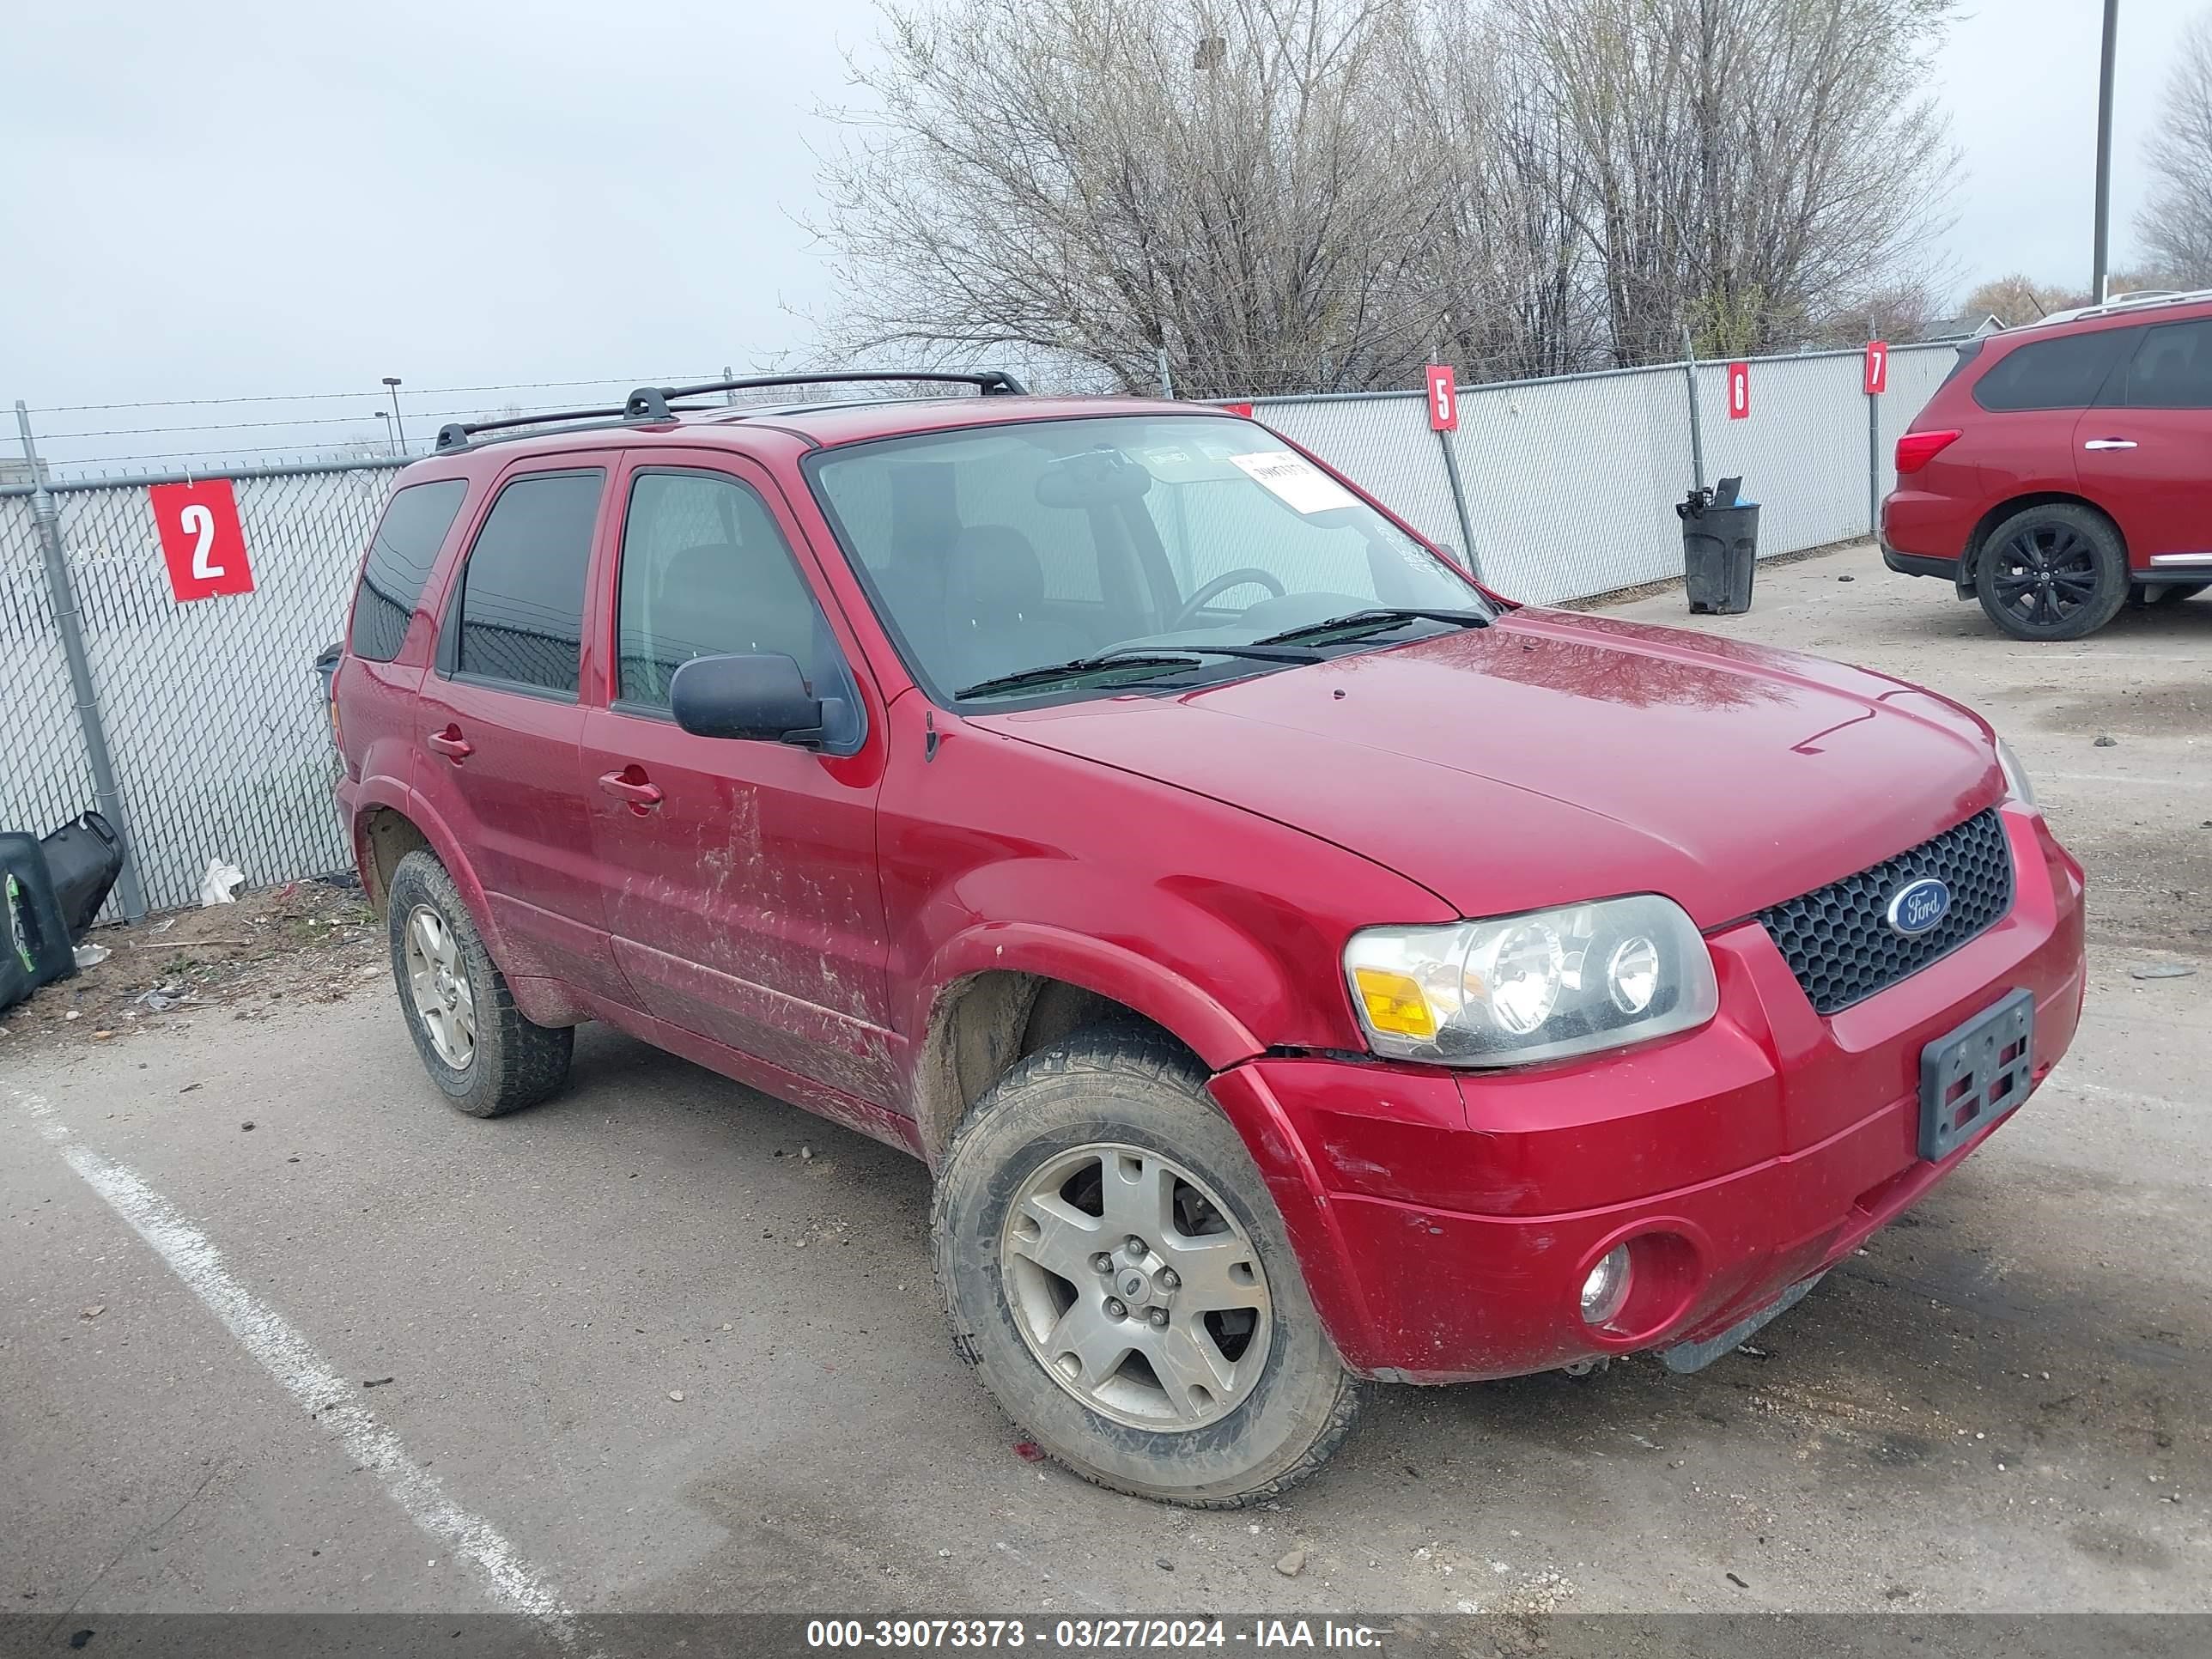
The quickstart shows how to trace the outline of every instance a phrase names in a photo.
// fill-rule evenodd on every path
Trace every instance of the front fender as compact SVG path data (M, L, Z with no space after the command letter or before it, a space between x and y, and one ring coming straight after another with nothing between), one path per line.
M1058 926L1019 921L979 923L946 940L908 992L909 1006L902 1012L902 1030L927 1030L932 1009L953 986L975 974L995 971L1022 973L1068 983L1123 1004L1176 1036L1194 1052L1209 1070L1217 1072L1262 1052L1263 1045L1238 1018L1188 978L1127 946ZM1224 945L1234 951L1237 941L1224 939Z
M1212 1073L1206 1091L1241 1138L1283 1223L1322 1322L1346 1364L1364 1370L1376 1347L1372 1319L1323 1180L1294 1123L1269 1087L1262 1066L1249 1064L1265 1048L1238 1018L1188 979L1122 945L1044 923L979 924L948 940L932 962L921 1001L921 1018L978 975L996 971L1027 974L1072 984L1125 1005L1180 1038Z

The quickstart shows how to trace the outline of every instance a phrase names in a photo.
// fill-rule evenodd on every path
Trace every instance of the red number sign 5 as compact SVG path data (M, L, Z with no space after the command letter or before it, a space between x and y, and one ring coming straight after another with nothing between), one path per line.
M1426 369L1430 420L1433 430L1455 431L1458 424L1455 371L1449 365L1430 365Z

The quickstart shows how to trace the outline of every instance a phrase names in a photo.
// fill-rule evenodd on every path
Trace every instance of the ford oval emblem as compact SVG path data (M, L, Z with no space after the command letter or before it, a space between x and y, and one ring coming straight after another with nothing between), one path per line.
M1910 883L1893 894L1885 914L1888 927L1901 937L1914 938L1925 934L1937 926L1949 910L1952 897L1948 885L1938 878L1923 878Z

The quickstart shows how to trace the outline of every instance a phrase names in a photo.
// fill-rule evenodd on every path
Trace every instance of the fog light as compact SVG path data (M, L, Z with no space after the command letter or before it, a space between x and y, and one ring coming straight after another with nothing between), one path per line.
M1579 1307L1583 1321L1593 1326L1603 1326L1618 1316L1626 1303L1631 1282L1631 1263L1627 1245L1616 1246L1593 1267L1582 1287Z

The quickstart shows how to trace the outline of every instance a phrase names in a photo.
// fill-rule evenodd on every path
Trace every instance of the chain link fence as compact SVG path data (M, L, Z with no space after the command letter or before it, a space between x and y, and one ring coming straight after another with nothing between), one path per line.
M1397 392L1258 399L1256 417L1353 477L1431 538L1460 551L1471 538L1482 579L1513 598L1537 604L1580 599L1680 574L1680 541L1673 508L1696 481L1741 477L1745 499L1761 502L1760 557L1791 553L1872 533L1877 498L1894 486L1893 443L1957 361L1954 343L1896 348L1891 355L1887 391L1869 408L1860 350L1752 360L1748 413L1729 417L1726 364L1674 365L1459 387L1457 430L1432 433L1425 395ZM1445 445L1457 471L1468 523L1460 520ZM1689 415L1694 385L1698 421Z
M350 857L331 797L332 754L313 659L339 636L355 573L391 482L392 468L382 466L240 478L233 484L255 583L252 594L180 605L172 597L147 489L131 485L57 486L57 501L91 667L148 903L156 909L193 901L211 858L239 865L256 884L343 868Z
M1538 604L1580 598L1680 573L1680 537L1668 504L1687 490L1692 462L1684 383L1679 369L1465 387L1461 393L1459 430L1449 435L1468 501L1480 569L1485 580L1514 598Z
M0 492L0 697L4 697L6 740L0 747L0 830L27 830L41 834L86 810L94 802L93 784L62 643L53 615L30 489Z
M148 490L160 477L49 485L96 707L80 710L56 618L33 488L0 488L0 684L9 714L0 755L0 828L42 832L95 804L85 720L104 726L131 858L153 909L192 903L210 859L237 864L257 886L325 872L345 866L349 852L330 794L333 763L313 659L341 635L351 586L398 460L228 471L255 581L252 593L180 604L170 590ZM1869 416L1858 352L1754 362L1748 418L1729 420L1723 365L1675 366L1461 388L1458 431L1434 434L1419 392L1261 400L1258 418L1356 479L1431 539L1464 555L1470 539L1484 580L1511 597L1540 604L1577 599L1680 574L1680 532L1672 510L1697 471L1689 402L1695 384L1706 482L1736 474L1762 506L1761 556L1780 555L1869 533L1872 497L1893 486L1893 442L1956 360L1945 345L1896 350L1887 392Z

